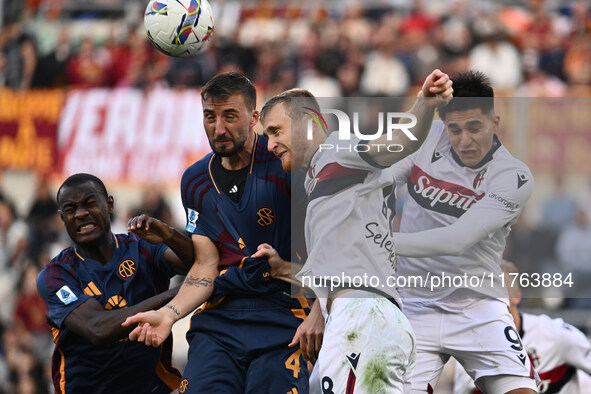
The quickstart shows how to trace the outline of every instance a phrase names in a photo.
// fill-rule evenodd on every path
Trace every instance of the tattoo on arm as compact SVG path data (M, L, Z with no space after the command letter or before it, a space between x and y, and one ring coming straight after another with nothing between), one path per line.
M174 305L169 304L166 306L169 310L170 309L178 316L180 316L180 312L178 311Z
M213 284L213 280L208 278L199 278L191 276L187 276L183 284L184 285L188 286L205 287L211 287Z

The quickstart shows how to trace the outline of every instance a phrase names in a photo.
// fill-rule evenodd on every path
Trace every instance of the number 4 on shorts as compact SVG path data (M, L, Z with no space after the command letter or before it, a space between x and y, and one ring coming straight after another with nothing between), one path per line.
M291 370L293 373L293 377L297 379L299 375L300 371L300 361L301 349L296 351L286 360L285 365L286 369Z

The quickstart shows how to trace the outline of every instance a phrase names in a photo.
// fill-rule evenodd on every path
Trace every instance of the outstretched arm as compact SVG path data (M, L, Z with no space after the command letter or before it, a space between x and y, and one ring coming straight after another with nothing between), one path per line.
M195 261L177 295L163 307L157 310L137 314L128 318L122 325L126 327L135 324L139 324L129 335L129 339L143 342L149 346L158 346L168 337L175 322L190 313L205 302L213 292L213 283L218 274L219 254L217 248L210 239L204 236L194 234L192 238L195 252Z
M65 318L64 322L65 326L74 332L90 341L93 345L100 346L105 346L115 342L120 339L125 337L130 331L130 327L122 327L121 325L128 317L140 312L146 311L160 307L172 299L179 289L175 288L149 298L135 305L124 308L112 310L105 310L99 302L95 298L90 298L75 309Z
M128 223L128 231L133 233L152 244L163 243L169 247L164 254L164 258L176 274L186 275L193 263L194 257L193 243L191 239L167 224L155 218L142 214L131 219Z
M372 149L365 154L376 164L382 167L388 167L412 153L418 149L424 141L429 132L434 116L436 108L447 104L453 95L452 81L450 80L449 76L436 68L426 79L413 106L408 112L412 113L417 118L417 124L408 130L418 139L415 141L411 140L403 133L392 133L392 140L388 140L386 134L372 142ZM399 152L393 153L384 148L376 149L381 145L399 144L404 148ZM408 121L403 118L403 122Z

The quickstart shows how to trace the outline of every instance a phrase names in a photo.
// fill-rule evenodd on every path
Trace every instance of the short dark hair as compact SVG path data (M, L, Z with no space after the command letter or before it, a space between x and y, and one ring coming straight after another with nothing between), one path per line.
M203 87L201 93L202 100L206 100L210 98L217 100L224 100L233 95L238 94L242 95L249 110L254 110L256 107L256 89L250 80L243 75L235 72L229 72L217 75L206 83Z
M83 173L79 173L72 175L65 180L60 187L57 192L57 201L59 206L60 199L59 199L62 188L67 187L73 187L89 182L91 182L95 184L104 196L106 198L108 198L108 193L106 188L103 182L97 177L91 174Z
M441 119L444 120L447 113L452 112L461 111L479 108L486 114L494 113L494 91L488 78L484 73L474 70L463 73L459 73L456 77L452 78L453 84L453 97L447 105L437 109ZM466 98L479 98L471 100Z
M279 104L283 104L288 116L292 117L291 110L291 98L306 98L306 104L316 111L320 112L320 107L316 98L312 93L307 90L298 88L294 88L285 91L273 97L266 102L260 112L260 119L262 123L265 117L273 107ZM304 115L304 111L298 114L294 114L295 118L297 119Z

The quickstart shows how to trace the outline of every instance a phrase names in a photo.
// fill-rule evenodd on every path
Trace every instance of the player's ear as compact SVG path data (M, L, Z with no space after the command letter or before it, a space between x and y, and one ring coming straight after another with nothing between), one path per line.
M114 200L113 196L108 196L107 198L107 202L108 212L109 214L113 214L114 212Z
M63 211L62 210L58 210L58 215L59 213L60 219L61 219L63 223L65 223Z
M500 121L500 116L496 115L494 115L493 118L493 128L495 133L497 133Z
M251 129L255 127L257 124L259 120L259 111L255 109L252 113L249 125Z

